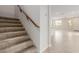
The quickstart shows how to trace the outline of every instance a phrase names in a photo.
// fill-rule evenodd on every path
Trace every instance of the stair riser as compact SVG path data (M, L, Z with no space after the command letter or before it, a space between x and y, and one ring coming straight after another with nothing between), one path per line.
M10 27L17 26L15 27L19 26L22 26L22 24L18 24L6 23L0 23L0 27L4 27L8 26L6 27L12 26Z
M19 31L21 31L26 30L22 27L3 27L5 28L0 28L0 33L7 32Z
M33 42L31 41L27 41L25 42L20 44L6 49L1 51L0 52L10 53L14 53L24 50L25 48L29 48L28 47L33 45Z
M19 19L15 18L6 17L0 16L0 19L9 20L14 20L19 21Z
M29 37L27 36L20 36L22 37L11 38L13 39L8 39L1 41L0 42L0 49L2 49L16 44L17 43L24 42L22 41L29 40Z
M11 22L5 21L7 22L1 21L0 22L1 23L6 23L17 24L22 24L19 22Z
M17 32L12 32L4 33L0 34L0 40L6 39L19 36L24 35L26 35L26 32L24 31L19 31Z
M21 23L18 19L18 21L16 20L12 20L0 19L0 23L5 22L6 23L7 22L11 23L9 22L14 23Z

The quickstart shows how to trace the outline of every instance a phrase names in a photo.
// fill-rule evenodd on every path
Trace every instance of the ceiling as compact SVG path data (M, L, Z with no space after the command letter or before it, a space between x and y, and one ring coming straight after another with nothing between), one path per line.
M64 16L77 15L79 15L79 6L77 5L52 5L48 8L50 8L50 12L51 16L55 17L59 17L62 16L60 17Z

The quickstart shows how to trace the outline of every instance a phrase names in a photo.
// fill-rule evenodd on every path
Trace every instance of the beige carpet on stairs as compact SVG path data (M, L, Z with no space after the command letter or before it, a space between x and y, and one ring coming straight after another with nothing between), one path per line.
M19 20L20 19L8 19L4 18L2 19L1 17L0 22L0 53L36 53L37 52L36 48L33 43L33 42L30 38L28 34L26 32L24 28Z

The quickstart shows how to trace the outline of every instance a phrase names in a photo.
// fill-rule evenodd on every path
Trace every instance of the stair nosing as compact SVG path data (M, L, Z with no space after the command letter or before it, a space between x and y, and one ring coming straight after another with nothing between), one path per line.
M0 19L7 19L16 20L20 20L18 18L14 18L10 17L0 16Z
M21 30L23 31L12 31L13 34L15 32L27 32L25 31ZM10 33L12 33L11 32L5 32L1 33L0 34Z
M0 29L6 29L4 30L0 30L0 33L13 32L20 31L25 31L25 28L23 27L1 27ZM18 29L13 29L13 28L17 28ZM6 32L6 30L7 30L7 31ZM8 32L8 30L9 30L9 31ZM2 31L3 32L1 32L1 31Z

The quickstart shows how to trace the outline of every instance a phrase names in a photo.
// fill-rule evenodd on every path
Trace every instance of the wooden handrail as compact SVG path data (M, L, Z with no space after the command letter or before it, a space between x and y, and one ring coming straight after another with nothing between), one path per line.
M16 6L19 8L20 12L21 12L26 16L27 20L30 20L33 24L35 27L40 28L40 26L39 26L33 21L31 17L29 17L27 13L18 5Z

